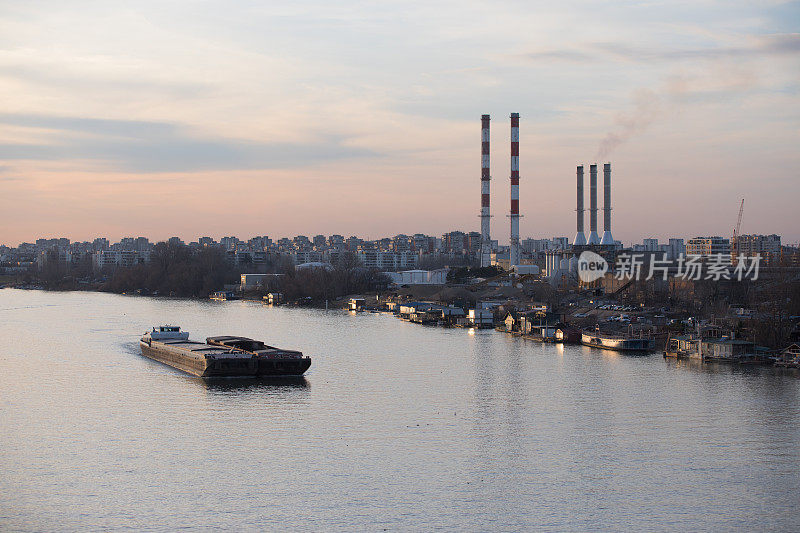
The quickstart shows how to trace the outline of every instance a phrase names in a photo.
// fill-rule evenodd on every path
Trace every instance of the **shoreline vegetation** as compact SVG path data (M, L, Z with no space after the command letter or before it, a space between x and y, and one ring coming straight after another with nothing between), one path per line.
M528 277L510 278L499 268L454 267L449 271L446 285L391 286L388 276L378 270L365 268L353 252L342 253L336 263L297 268L288 257L265 265L232 264L218 246L195 250L181 243L156 243L150 262L95 272L89 259L65 268L60 261L46 261L40 271L34 268L14 275L0 276L0 286L62 290L96 291L122 294L207 299L213 292L238 288L243 273L275 274L256 288L238 295L245 299L259 301L268 293L282 293L282 303L321 308L344 308L352 296L367 297L367 308L382 309L387 302L425 301L467 309L487 301L497 302L494 320L499 325L509 313L525 313L533 307L546 306L549 316L580 329L592 329L597 325L608 330L627 328L633 325L660 324L676 334L695 329L699 322L720 322L728 329L763 346L782 348L800 336L800 281L795 274L744 283L715 283L705 280L660 286L644 281L638 281L617 292L580 288L556 289L545 281Z
M248 273L277 274L251 294L253 298L271 292L281 292L288 301L311 300L319 305L354 294L371 293L387 290L390 282L387 276L377 270L363 267L356 255L350 252L343 253L334 264L324 267L298 268L288 259L264 265L258 270L251 265L234 265L227 261L223 250L217 247L209 247L195 251L185 244L161 242L155 245L149 262L126 267L116 267L97 272L93 272L91 261L82 262L67 269L57 261L48 261L41 270L30 270L22 274L0 277L0 286L35 287L47 290L84 290L115 293L205 299L212 293L240 283L241 274Z

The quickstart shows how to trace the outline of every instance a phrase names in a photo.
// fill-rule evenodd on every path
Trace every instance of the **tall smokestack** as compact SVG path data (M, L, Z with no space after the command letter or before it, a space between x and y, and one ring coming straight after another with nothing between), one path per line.
M604 165L604 233L601 241L601 245L608 246L614 246L614 240L611 231L611 212L612 208L611 203L611 166L609 162Z
M509 265L512 267L519 264L520 255L519 252L519 151L519 113L513 113L510 115L511 123L511 171L510 180L511 188L510 197L511 201L510 210L510 246Z
M597 214L598 210L597 203L597 165L593 163L590 167L590 233L588 241L588 245L600 245L600 239L597 230Z
M572 246L586 246L586 237L584 231L584 188L583 184L584 178L584 169L583 165L578 165L577 170L577 232Z
M481 267L491 266L490 211L490 115L486 114L481 117L481 184L481 215Z

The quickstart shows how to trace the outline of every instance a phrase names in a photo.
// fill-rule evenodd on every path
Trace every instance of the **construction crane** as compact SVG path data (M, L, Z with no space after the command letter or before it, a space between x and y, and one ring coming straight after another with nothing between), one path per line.
M737 239L740 235L744 204L744 199L742 199L739 211L736 227L734 228L732 244L732 259L736 260L735 259L738 255L738 239Z

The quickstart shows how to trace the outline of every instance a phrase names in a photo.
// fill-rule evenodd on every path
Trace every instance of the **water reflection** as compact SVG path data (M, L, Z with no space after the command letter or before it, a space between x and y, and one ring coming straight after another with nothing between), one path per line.
M773 376L791 375L791 372L787 373L786 370L794 370L795 375L800 376L795 369L787 369L766 365L758 365L740 364L721 362L703 361L699 359L677 359L670 357L664 357L664 362L667 368L687 370L709 374L727 374L737 376Z
M266 391L270 389L276 390L308 389L310 385L304 376L298 377L276 377L254 378L199 378L195 381L209 391L214 392L245 392Z
M560 357L563 357L564 353L564 344L562 343L555 343L556 352L557 352Z

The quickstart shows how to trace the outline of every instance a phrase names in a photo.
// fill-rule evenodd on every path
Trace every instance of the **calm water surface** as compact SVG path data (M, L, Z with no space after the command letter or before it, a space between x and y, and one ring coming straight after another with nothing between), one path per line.
M800 530L800 378L797 371L676 363L658 356L632 357L586 348L543 345L493 332L421 327L384 315L266 307L248 302L204 302L83 293L53 293L5 289L0 298L0 530L195 529L422 530ZM304 352L314 360L305 380L299 383L236 382L208 383L141 356L137 337L152 325L168 322L182 325L196 339L223 334L245 335Z

